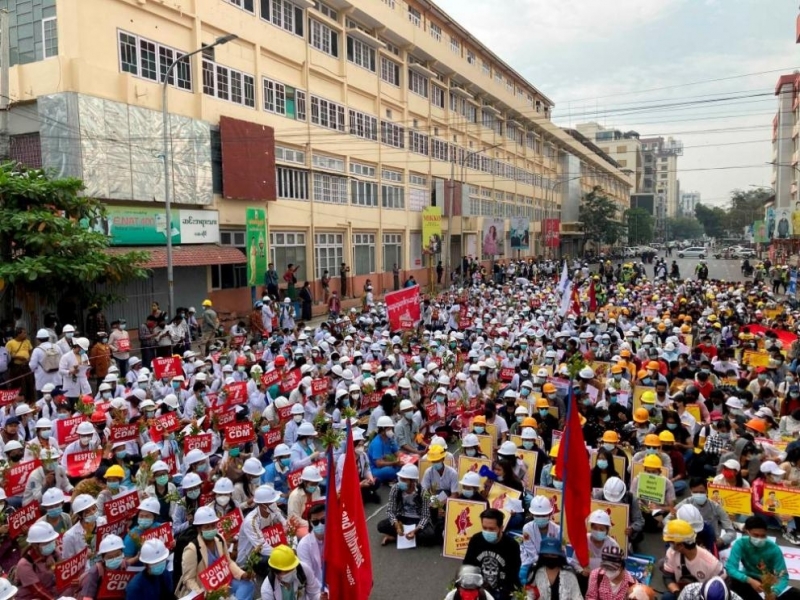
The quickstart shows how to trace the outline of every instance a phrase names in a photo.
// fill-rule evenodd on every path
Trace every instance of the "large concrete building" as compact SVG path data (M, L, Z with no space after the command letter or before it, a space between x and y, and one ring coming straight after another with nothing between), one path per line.
M663 203L666 217L674 217L678 214L679 194L679 183L677 175L678 167L678 157L683 154L683 143L672 138L655 137L651 138L641 138L644 168L644 174L642 191L646 193L654 193L659 201Z
M596 143L602 152L608 155L618 164L621 169L630 175L632 186L631 193L642 193L644 174L643 154L638 132L633 131L623 132L617 129L606 128L595 122L589 122L576 125L575 129L582 134Z
M351 289L358 290L368 276L379 292L391 287L393 265L425 282L427 273L421 238L421 211L432 203L442 208L451 243L441 257L456 266L462 255L482 255L480 231L486 218L499 218L524 217L531 222L531 248L521 256L543 254L541 219L549 216L563 220L562 233L579 240L578 208L581 195L599 184L618 202L628 198L631 186L625 173L551 123L552 101L434 4L417 0L0 0L10 19L10 148L13 159L83 178L88 193L107 202L110 213L106 227L115 246L149 245L155 278L124 290L132 300L120 309L132 324L148 312L151 299L165 300L163 239L167 229L177 230L175 293L177 305L195 304L209 291L227 307L242 308L249 303L244 260L246 206L267 206L269 255L280 273L290 262L299 266L298 278L317 283L327 269L335 280L342 261L351 267ZM163 216L165 194L161 83L171 62L230 33L238 38L180 62L168 77L170 181L179 221L166 228ZM572 254L580 244L561 248Z
M694 217L695 215L695 207L701 203L701 196L700 192L682 192L680 196L679 211L679 215L683 216Z
M795 73L781 76L776 85L775 91L778 101L778 109L773 119L772 150L771 160L773 169L771 182L775 191L775 208L789 208L793 211L797 210L798 194L798 155L800 151L800 90L800 71Z

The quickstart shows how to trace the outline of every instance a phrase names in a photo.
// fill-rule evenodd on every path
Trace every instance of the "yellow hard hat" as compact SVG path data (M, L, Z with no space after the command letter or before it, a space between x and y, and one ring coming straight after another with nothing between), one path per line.
M656 400L656 394L654 390L647 390L642 394L641 398L641 402L647 404L655 404Z
M290 571L298 567L300 562L294 551L287 545L278 545L273 550L268 561L269 566L278 571Z
M658 435L661 442L670 444L675 443L675 437L672 432L665 430Z
M663 532L663 538L665 542L682 543L694 543L696 538L696 534L691 524L686 521L679 519L673 519L666 523Z
M123 470L121 466L117 465L113 465L107 469L104 475L105 480L106 479L114 477L117 477L124 480L125 475Z
M427 455L428 460L432 462L436 462L444 460L446 455L445 449L438 445L432 445L429 449Z
M213 306L212 305L212 303L210 299L206 299L202 302L202 306L207 307Z
M657 447L661 447L661 440L659 436L655 434L646 434L644 441L645 446Z
M649 419L649 411L645 408L637 408L634 412L633 420L638 423L646 423Z
M614 364L611 368L611 373L614 374L619 374L623 372L623 366L619 364Z
M536 400L536 408L549 408L549 404L547 399L543 398L540 398Z
M543 393L547 394L556 393L557 389L555 385L551 383L545 383L542 389Z
M602 438L602 442L611 443L619 443L620 439L619 435L616 431L608 430L604 432Z
M643 462L644 468L656 468L660 469L663 465L661 458L656 455L649 455L644 458Z
M531 417L525 417L522 422L521 427L524 428L528 427L535 428L539 425L538 424L535 418Z

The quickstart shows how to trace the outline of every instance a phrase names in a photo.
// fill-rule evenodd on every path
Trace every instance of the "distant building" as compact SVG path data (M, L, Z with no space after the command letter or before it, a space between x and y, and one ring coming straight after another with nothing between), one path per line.
M679 186L677 175L677 158L683 154L683 143L672 138L655 137L653 138L641 138L644 167L644 174L642 191L648 193L654 193L659 197L663 198L667 217L674 217L678 214Z
M679 207L679 215L684 216L694 216L695 212L695 208L701 201L701 194L698 192L685 192L681 193Z
M795 204L798 200L798 154L800 150L800 142L797 137L800 132L800 71L795 73L781 76L778 81L775 90L775 94L778 98L778 109L773 121L772 146L773 144L771 161L773 165L772 184L775 191L775 208L795 208Z
M629 173L633 187L632 193L642 192L644 169L642 150L638 132L633 131L623 132L617 129L607 129L595 122L590 122L576 125L576 130L584 136L594 141L598 148L614 160L624 172Z

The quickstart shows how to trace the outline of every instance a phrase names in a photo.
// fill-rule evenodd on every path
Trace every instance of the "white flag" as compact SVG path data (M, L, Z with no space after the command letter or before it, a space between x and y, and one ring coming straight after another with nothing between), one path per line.
M572 282L568 282L562 296L561 305L559 309L559 314L562 318L567 314L570 309L572 292Z
M564 261L563 268L560 280L558 286L558 291L563 295L567 287L569 279L568 278L568 270L567 263L568 262Z

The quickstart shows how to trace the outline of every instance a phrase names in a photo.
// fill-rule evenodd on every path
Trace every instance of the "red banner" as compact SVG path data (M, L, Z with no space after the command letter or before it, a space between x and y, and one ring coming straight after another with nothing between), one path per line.
M175 454L171 454L163 458L163 460L169 468L169 472L170 476L175 476L178 472L178 466L177 459Z
M226 427L224 431L225 440L229 445L234 446L254 441L255 439L255 433L252 421L246 421L231 424Z
M175 431L181 427L176 413L172 412L168 412L155 418L151 427L149 428L151 440L156 443L160 443L163 439L164 435Z
M511 382L515 374L515 368L502 368L500 371L500 380L503 382Z
M89 555L89 549L87 545L77 554L65 560L55 563L56 589L61 592L68 588L71 584L76 583L79 577L84 571Z
M243 515L240 508L236 508L225 515L218 521L216 527L218 532L224 537L229 540L238 534L241 528L243 521Z
M285 374L281 383L281 391L283 394L287 394L294 390L299 384L302 378L300 369L296 368Z
M247 382L234 382L236 383L229 384L225 386L226 400L226 404L240 404L246 402L248 397L247 390Z
M18 387L17 389L7 390L0 390L0 406L5 406L10 404L14 402L20 391Z
M282 407L279 407L276 409L279 420L283 422L290 420L292 416L291 414L292 404L287 405Z
M301 468L287 474L286 479L289 489L294 489L300 484L303 469ZM327 476L327 460L323 458L311 463L311 466L315 466L318 470L323 479Z
M361 410L370 410L378 406L382 397L382 392L372 392L364 395L361 405Z
M183 444L184 454L185 454L194 449L199 449L205 454L210 454L212 446L213 440L211 433L204 433L196 435L184 437Z
M86 419L82 414L81 416L78 416L56 421L56 430L59 443L63 446L71 443L77 440L79 437L77 430L78 425Z
M131 518L136 514L139 503L138 490L132 490L113 497L104 503L104 513L109 522L114 522Z
M283 432L281 428L275 428L264 434L264 448L273 448L277 446L282 440L283 436Z
M148 540L154 540L158 539L162 541L168 549L172 549L173 541L172 523L165 523L157 527L142 532L141 537L142 543Z
M39 501L34 501L25 505L21 509L14 512L8 516L8 537L13 540L20 535L26 533L30 525L36 521L39 517Z
M66 458L68 476L77 478L82 477L87 477L96 471L100 464L102 456L102 450L91 450L68 454Z
M461 330L469 329L471 327L472 323L471 319L468 317L460 317L458 323L458 328Z
M26 487L28 479L32 471L41 466L41 460L35 459L17 464L7 469L5 475L5 485L4 487L7 497L12 497L22 495Z
M312 392L314 395L327 393L328 387L328 380L323 378L313 379L311 384Z
M234 410L226 410L217 414L217 428L220 430L228 426L236 420L236 414Z
M98 594L98 600L124 600L126 587L137 573L137 571L112 571L105 569Z
M385 301L391 330L396 331L402 329L402 321L406 322L411 321L415 324L420 321L420 288L418 284L395 292L391 292L385 295Z
M198 573L198 578L205 590L210 591L217 590L230 584L233 578L227 556L221 556L211 565Z
M183 374L182 366L182 362L180 358L170 357L164 358L155 358L152 362L153 370L155 379L170 379Z
M545 246L551 248L558 248L560 245L560 220L551 218L552 219L544 219L542 222L543 234Z
M117 348L117 353L129 352L131 348L131 343L129 338L125 337L126 338L121 338L116 341L115 344Z
M280 374L278 370L274 370L263 374L261 378L262 384L267 388L275 384L280 382Z
M139 427L137 423L132 424L116 425L111 425L109 433L109 442L113 443L120 442L134 441L138 439L139 435ZM60 425L61 421L58 422Z
M287 545L287 540L286 531L280 523L262 529L262 534L264 537L265 543L273 548L279 545Z
M124 538L128 531L128 521L123 519L102 525L98 525L96 529L95 542L95 552L99 551L100 545L103 539L109 535L116 535L122 538Z

